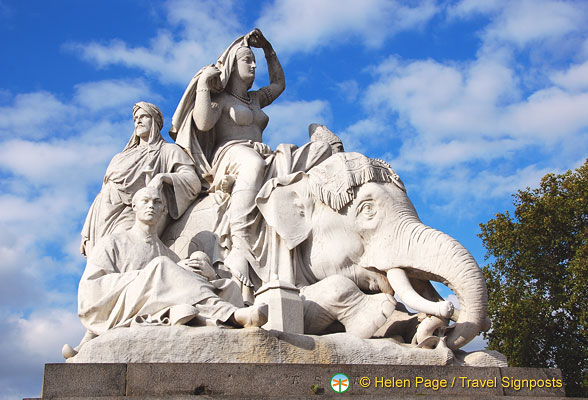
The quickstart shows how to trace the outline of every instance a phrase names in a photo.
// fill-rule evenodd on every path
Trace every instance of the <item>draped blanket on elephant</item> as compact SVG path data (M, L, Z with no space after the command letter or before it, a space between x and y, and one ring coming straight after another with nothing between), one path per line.
M299 148L291 144L280 144L274 152L266 154L264 159L266 163L264 182L268 182L276 178L289 179L294 172L302 172L307 171L326 160L331 154L330 146L326 143L319 142L315 143L308 143ZM272 277L272 273L277 274L278 262L292 264L280 259L279 253L289 251L281 248L280 239L272 228L264 223L262 215L254 209L250 214L248 223L257 231L256 240L252 245L252 252L248 256L248 260L256 275L253 279L255 288L260 286L262 282L268 282ZM238 171L233 169L233 163L222 163L222 158L225 150L231 145L239 144L255 148L256 143L251 141L232 141L218 151L213 163L214 167L215 178L210 190L219 206L217 221L213 230L219 239L217 253L212 255L213 262L224 260L232 245L228 212L231 200L230 195L221 191L218 182L224 175L238 175ZM279 275L281 279L290 280L286 276ZM219 170L221 164L225 169ZM290 255L285 257L290 260ZM292 269L288 266L287 271Z
M309 171L309 186L314 197L338 212L354 199L353 188L360 186L368 182L374 182L385 183L392 182L404 191L406 191L403 183L400 178L390 166L383 161L369 158L358 153L339 153L328 161Z
M264 203L272 194L275 188L289 185L307 176L309 181L308 198L313 197L335 210L340 210L352 200L357 187L368 182L391 182L404 191L404 185L396 173L383 161L371 159L357 153L338 153L325 159L324 152L318 152L314 142L299 148L293 145L280 144L275 152L267 157L266 182L257 196L257 205ZM253 246L249 261L255 273L251 277L255 288L259 287L265 282L278 278L300 286L306 286L319 280L302 259L302 252L288 244L264 218L261 213L255 212L252 216L250 224L255 228L257 239ZM173 226L165 233L167 245L173 245L178 238L183 237L182 243L175 250L187 257L190 251L183 247L198 234L203 231L213 232L217 242L209 251L213 263L223 262L231 246L230 229L227 211L231 200L231 195L220 190L215 190L213 185L213 192L209 194L208 200L201 203L207 210L210 206L214 210L215 220L202 226L203 221L199 214L189 215L194 212L198 213L198 204L194 205L178 226ZM292 210L285 206L279 213L285 215ZM317 147L325 150L328 155L327 147ZM221 173L229 173L234 172L229 170Z
M309 184L308 198L313 197L336 210L340 210L354 198L354 188L368 182L392 182L404 191L404 186L397 174L383 161L370 159L357 153L340 153L324 159L324 153L315 152L315 144L308 144L300 148L293 145L281 144L272 155L266 158L268 164L265 184L257 197L257 205L266 201L276 187L288 185L301 179L305 174L299 170L308 170ZM251 219L251 225L256 229L256 238L249 261L255 274L251 276L255 289L270 280L278 278L300 286L304 286L317 282L317 278L303 261L300 252L287 244L284 240L259 212L255 212ZM230 201L230 194L217 190L209 195L215 200L216 220L211 226L200 228L196 225L201 222L197 219L183 227L181 232L176 232L171 239L176 239L181 236L192 238L201 231L210 229L216 235L217 243L210 255L214 263L223 261L231 246L230 229L227 212ZM279 211L283 214L292 211L286 208ZM167 241L171 245L170 238L169 234ZM233 171L222 171L222 173L230 173Z
M404 186L399 177L388 164L382 161L369 158L357 153L340 153L329 156L330 148L325 143L310 143L298 149L295 145L280 144L275 152L265 157L267 165L264 185L257 196L257 206L267 201L277 187L290 185L306 176L309 183L306 197L315 199L338 211L345 207L353 199L356 188L368 182L392 183L405 192ZM316 283L319 279L303 261L301 252L295 246L291 246L281 237L273 226L265 221L263 215L257 211L251 214L250 223L256 231L252 252L248 260L255 273L250 276L256 289L266 282L278 278L300 286L304 286ZM171 227L165 234L165 242L186 258L195 249L205 250L198 240L195 248L187 244L201 232L207 231L213 233L216 241L214 245L207 249L213 263L223 262L231 247L231 239L228 212L231 196L213 185L208 199L202 202L202 209L196 203L179 224ZM213 210L214 220L207 223L203 221L201 213L205 210ZM293 210L286 205L278 214L285 215ZM230 170L216 171L219 176L236 172Z
M337 153L308 171L308 200L313 198L323 203L336 211L340 211L353 200L355 188L368 182L393 183L405 192L404 185L400 178L390 166L383 161L366 157L358 153ZM288 244L270 224L264 223L255 249L257 257L264 262L270 273L274 272L283 280L289 280L299 286L306 286L319 280L302 259L302 255L293 244ZM286 175L278 176L268 181L261 189L256 200L257 206L264 205L277 187L290 185L302 179L304 175L301 171ZM286 206L275 214L286 215L289 211Z

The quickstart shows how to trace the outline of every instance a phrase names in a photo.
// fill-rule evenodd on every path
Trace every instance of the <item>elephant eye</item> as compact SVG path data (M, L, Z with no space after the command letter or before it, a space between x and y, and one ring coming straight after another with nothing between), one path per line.
M358 210L358 214L360 213L364 215L368 218L372 218L376 215L376 210L374 205L372 201L366 201L361 204Z

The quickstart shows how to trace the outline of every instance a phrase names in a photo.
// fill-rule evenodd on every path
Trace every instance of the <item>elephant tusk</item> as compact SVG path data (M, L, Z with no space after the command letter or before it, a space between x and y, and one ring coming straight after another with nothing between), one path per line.
M437 337L433 335L437 329L447 327L449 320L446 318L442 318L435 316L430 315L425 318L419 325L417 329L416 333L413 339L414 344L419 345L419 347L424 347L428 345L424 342L429 342L429 337Z
M450 319L452 320L450 321L456 322L458 321L460 313L460 310L456 308L454 308L454 310L453 314Z

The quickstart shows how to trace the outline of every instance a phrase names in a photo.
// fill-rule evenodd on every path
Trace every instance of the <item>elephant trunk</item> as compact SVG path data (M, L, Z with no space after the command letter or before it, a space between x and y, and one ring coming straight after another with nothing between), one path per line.
M400 252L393 256L397 259L406 260L403 267L410 278L439 281L449 287L456 295L460 304L460 308L458 317L452 328L448 330L447 339L447 346L452 349L458 349L470 341L482 331L489 329L488 306L488 298L486 284L481 270L472 255L457 241L448 235L425 225L418 221L407 221L401 231L406 237L399 241L393 252Z

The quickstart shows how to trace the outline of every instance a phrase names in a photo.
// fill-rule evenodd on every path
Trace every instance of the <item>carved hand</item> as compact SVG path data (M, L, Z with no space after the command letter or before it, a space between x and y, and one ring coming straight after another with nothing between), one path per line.
M265 38L262 32L257 28L254 29L254 30L250 32L247 36L248 42L251 47L260 48L265 48L269 46L271 46L270 45L269 41Z
M216 66L212 65L205 67L202 72L200 79L200 82L206 83L209 87L212 80L220 77L221 72Z
M147 186L150 187L156 188L160 191L163 187L163 184L166 183L170 184L172 183L171 179L168 174L162 173L155 175L153 179L149 182Z
M235 176L230 174L228 174L223 177L220 184L221 190L226 193L231 193L234 184L236 180Z
M273 154L273 153L270 147L267 145L261 142L255 142L254 145L254 150L258 152L260 155L264 156Z
M203 260L199 259L185 259L178 262L178 264L185 269L196 273L204 277L208 280L212 280L217 279L217 275L213 268L211 267L209 263Z

